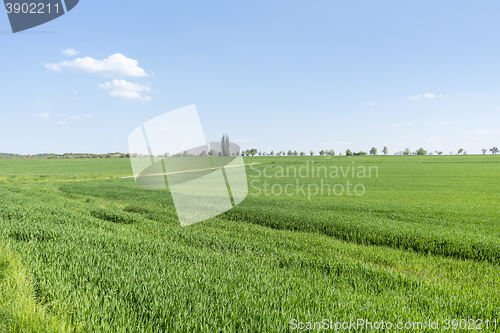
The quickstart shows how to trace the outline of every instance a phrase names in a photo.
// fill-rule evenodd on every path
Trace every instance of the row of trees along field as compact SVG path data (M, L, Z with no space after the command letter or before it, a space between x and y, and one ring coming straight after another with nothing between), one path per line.
M240 152L244 156L256 156L254 155L263 156L304 156L307 154L303 151L299 152L296 150L280 151L275 153L272 149L270 153L258 151L257 149L250 149ZM412 152L408 147L403 151L394 153L394 155L433 155L434 153L437 155L442 155L444 151L429 152L423 148L420 148ZM363 156L368 154L364 151L354 152L349 149L345 150L345 156ZM334 156L336 152L332 149L328 150L320 150L319 153L320 156ZM372 147L369 151L369 155L378 155L378 150L376 147ZM494 147L489 150L492 154L497 154L500 150L496 147ZM389 152L388 148L385 145L382 150L382 155L387 155ZM456 154L459 155L468 155L461 147ZM311 150L309 153L310 156L316 155L315 151ZM484 148L481 151L484 156L488 150ZM454 154L453 152L449 152L450 156ZM342 156L342 153L338 154Z
M125 153L116 152L114 153L99 154L89 153L71 153L57 154L53 153L33 154L34 155L26 154L28 155L5 153L0 153L0 159L67 159L90 158L129 158L131 154Z
M395 153L395 155L433 155L433 152L428 152L422 148L418 149L418 150L413 152L408 148L407 148L403 151ZM459 148L457 152L454 154L459 155L467 155L467 153L463 148ZM489 149L492 155L493 154L497 154L500 150L496 147L492 147L494 148ZM484 156L488 151L489 150L483 147L481 151ZM437 155L442 155L444 151L435 151L434 153ZM453 155L454 153L455 152L451 151L450 150L449 155ZM376 147L375 149L375 155L376 153ZM371 150L370 153L372 153ZM384 149L386 148L385 146Z
M303 156L307 155L304 151L290 150L286 151L284 150L276 152L272 150L268 153L260 151L254 148L241 151L231 152L230 147L229 137L226 133L221 140L221 150L217 151L213 149L196 154L190 153L186 151L172 155L167 152L153 157L193 157L198 156L202 157L213 156L256 156ZM59 154L49 153L29 155L14 154L4 153L0 153L0 159L63 159L86 158L145 158L151 156L147 154L127 153L114 152L116 153L99 154L87 153L71 153ZM442 155L444 151L429 152L422 147L412 152L408 147L405 150L394 153L394 155L434 155ZM354 152L349 149L345 150L345 156L364 156L368 154L364 151ZM332 149L328 150L319 150L319 156L334 156L336 152ZM376 147L372 147L369 151L369 155L377 155L378 151ZM497 154L500 148L494 147L488 150L493 154ZM385 145L382 150L382 155L386 155L390 152ZM456 154L459 155L468 155L461 147ZM309 153L310 157L317 154L312 149ZM484 148L481 150L483 155L487 153L488 149ZM449 154L453 155L454 153L450 151ZM342 156L342 152L338 155Z
M304 156L307 154L303 151L299 152L297 150L280 151L276 153L272 150L268 155L266 152L257 151L257 149L251 149L242 151L242 156L252 156L256 155L263 156ZM393 154L396 155L433 155L434 153L437 155L442 155L444 151L429 152L423 148L420 148L412 152L409 147L404 150ZM354 152L349 149L345 151L345 156L363 156L368 154L364 151ZM320 156L334 156L336 152L332 149L328 150L320 150L319 153ZM378 155L378 150L376 147L372 147L369 151L369 155ZM492 154L497 154L500 150L496 147L494 147L489 150ZM389 152L388 148L385 145L382 150L382 155L387 155ZM461 147L456 154L459 155L468 155ZM484 148L481 151L484 156L488 150ZM309 154L312 156L316 154L312 149ZM449 152L450 156L454 154L453 152ZM338 154L342 156L342 153Z

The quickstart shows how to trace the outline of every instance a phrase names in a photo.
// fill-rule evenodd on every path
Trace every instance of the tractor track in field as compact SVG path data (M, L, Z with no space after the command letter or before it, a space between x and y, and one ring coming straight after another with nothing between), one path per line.
M131 178L149 176L169 175L183 173L199 172L202 171L215 170L225 168L241 166L252 165L260 164L259 162L255 162L255 163L242 164L236 165L232 165L221 167L206 168L202 169L188 170L171 172L163 173L148 174L135 176L128 176L118 177L121 178Z

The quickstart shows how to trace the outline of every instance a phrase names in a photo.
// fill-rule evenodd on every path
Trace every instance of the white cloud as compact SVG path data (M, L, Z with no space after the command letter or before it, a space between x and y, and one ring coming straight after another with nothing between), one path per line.
M391 127L398 127L398 125L396 124L391 124Z
M57 71L61 71L61 67L58 64L54 63L48 63L44 65L46 66L45 67L52 70Z
M93 117L89 114L85 114L84 117L86 118L90 118Z
M39 99L37 100L35 101L37 102L43 102L43 100Z
M433 93L425 93L424 95L423 93L423 97L430 99L439 98L443 97L443 95L441 94L437 95ZM408 97L411 99L415 99L416 100L421 98L422 97L422 95L417 95Z
M46 118L46 119L50 117L51 116L47 113L45 112L41 112L43 113L35 114L30 115L36 117Z
M76 90L72 90L72 91L75 95L79 95L78 91Z
M61 125L65 125L66 123L66 121L58 121L57 124Z
M426 93L425 92L424 97L429 99L440 98L444 95L441 94L437 95L432 93Z
M411 126L414 124L412 123L408 123L405 125Z
M79 120L83 120L83 118L79 116L71 116L70 119Z
M69 56L73 56L79 53L80 53L80 52L73 49L66 49L61 52L65 55Z
M98 84L98 86L104 90L110 90L109 94L114 97L120 97L124 99L142 99L143 101L147 101L153 99L149 96L143 96L141 92L148 92L153 91L148 86L135 83L128 82L124 79L118 80L116 79L111 82L108 82L104 84Z
M441 121L440 124L446 124L446 121Z
M428 124L426 123L428 122L423 122L424 125Z
M374 102L370 101L364 103L367 105L372 106L374 105Z
M63 68L69 68L75 70L81 70L90 73L100 74L106 77L114 78L117 77L138 77L149 76L144 69L138 66L138 61L128 58L120 53L116 53L103 60L97 60L90 57L78 58L71 61L65 61L58 63L49 63L45 64L45 67L52 70L59 71Z
M495 108L498 110L500 110L500 107Z

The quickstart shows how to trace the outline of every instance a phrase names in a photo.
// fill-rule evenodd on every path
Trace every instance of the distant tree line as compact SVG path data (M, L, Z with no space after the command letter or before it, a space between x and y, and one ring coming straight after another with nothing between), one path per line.
M71 153L57 154L53 153L33 154L34 155L26 154L28 155L5 153L0 153L0 159L66 159L89 158L129 158L131 154L125 153L116 152L114 153L99 154L89 153Z
M171 155L167 152L159 155L154 155L134 153L120 153L120 152L101 154L85 153L66 153L62 154L48 153L29 155L5 153L0 153L0 159L65 159L88 158L130 158L173 157L196 157L219 156L288 156L304 156L307 154L303 151L291 150L286 151L282 150L275 153L273 149L268 153L260 151L255 148L248 149L240 151L230 151L230 143L228 134L224 134L221 139L221 149L218 151L211 149L207 151L204 150L200 153L191 153L187 150L181 153ZM396 155L432 155L433 152L429 152L422 147L412 152L408 147L405 150L394 153ZM349 149L345 150L345 156L364 156L368 154L364 151L354 152ZM334 156L336 152L332 149L328 150L319 150L319 156ZM372 147L369 151L369 155L377 155L378 151L376 147ZM498 147L494 147L489 150L493 155L500 152ZM456 154L459 155L467 155L466 151L460 147ZM385 145L382 150L383 155L387 155L389 151ZM488 151L488 149L484 148L481 150L483 155ZM312 149L309 153L310 157L316 154ZM434 153L438 155L442 155L443 151L435 151ZM454 153L450 151L450 156ZM342 152L338 155L342 156Z
M273 150L269 153L258 151L256 148L241 151L241 156L253 156L257 155L262 156L304 156L307 154L303 151L299 152L297 150L291 151L293 150L275 152ZM440 151L430 152L423 148L420 148L412 152L409 147L404 150L394 153L394 155L433 155L434 153L437 155L442 155L444 151ZM349 149L345 150L345 156L363 156L367 155L367 152L363 151L354 152ZM319 151L319 156L334 156L336 152L332 149L328 150L323 150ZM372 147L369 151L369 155L378 155L378 150L376 147ZM488 149L492 154L496 154L500 152L499 148L495 147ZM389 153L389 149L385 145L381 151L383 155L387 155ZM467 155L467 153L464 149L460 148L456 154L459 155ZM484 148L481 150L484 155L488 150L486 149ZM312 149L309 154L312 156L316 154ZM453 155L453 151L448 154ZM342 152L338 155L342 156Z

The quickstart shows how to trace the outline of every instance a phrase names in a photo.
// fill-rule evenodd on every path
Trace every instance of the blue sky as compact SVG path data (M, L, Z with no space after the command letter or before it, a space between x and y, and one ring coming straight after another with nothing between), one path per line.
M192 104L196 105L207 141L219 140L224 132L244 148L257 148L261 151L334 149L338 153L349 149L356 151L387 146L391 154L406 148L450 152L463 148L469 153L480 153L481 148L500 146L500 65L499 20L500 2L430 1L164 1L144 2L121 0L92 1L82 0L76 8L56 20L24 32L12 34L6 13L0 16L0 109L1 115L0 152L24 153L103 152L127 151L127 138L131 131L142 123L163 113Z

